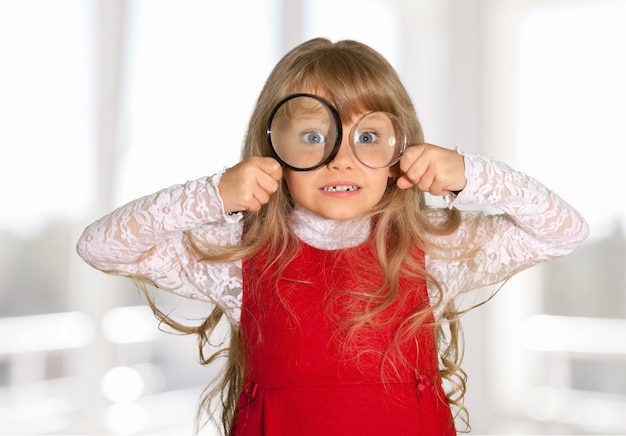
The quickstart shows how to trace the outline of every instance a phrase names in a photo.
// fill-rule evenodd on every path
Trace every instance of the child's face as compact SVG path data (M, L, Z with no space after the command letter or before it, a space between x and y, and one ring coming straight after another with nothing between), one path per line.
M342 220L358 217L372 209L381 199L385 191L390 173L390 168L371 168L361 163L355 156L349 142L349 135L345 135L340 148L334 159L327 164L315 170L302 172L285 169L284 176L292 198L297 204L318 215L328 219ZM350 131L351 125L358 119L361 114L357 114L350 124L343 126L344 131Z

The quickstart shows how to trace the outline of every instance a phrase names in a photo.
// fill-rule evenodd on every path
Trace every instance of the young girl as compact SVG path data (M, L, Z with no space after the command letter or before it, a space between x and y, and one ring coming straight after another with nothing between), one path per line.
M424 143L423 134L408 94L390 64L374 50L357 42L314 39L294 48L276 66L264 86L252 115L241 162L215 175L173 186L125 205L87 227L77 246L80 256L93 267L185 296L213 302L215 309L201 326L184 326L165 316L150 302L158 317L178 330L199 334L201 359L206 363L227 355L222 379L215 381L202 404L209 409L221 398L220 416L226 433L234 435L456 435L453 415L464 412L465 374L460 368L461 348L454 298L461 293L503 281L526 267L571 253L589 233L584 219L569 205L533 178L486 158ZM227 318L232 333L229 345L206 359L203 352L218 321ZM445 198L448 207L434 207L425 201L425 192ZM495 207L502 212L494 215L455 206Z

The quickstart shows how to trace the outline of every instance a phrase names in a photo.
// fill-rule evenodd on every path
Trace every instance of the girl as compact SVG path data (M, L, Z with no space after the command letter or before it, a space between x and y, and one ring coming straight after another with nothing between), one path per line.
M199 334L201 359L207 364L223 354L228 357L222 378L214 382L202 404L205 410L221 398L221 420L226 433L234 435L378 435L383 434L456 435L452 410L464 413L465 374L460 367L461 347L454 298L460 293L506 280L517 271L571 252L586 238L589 229L583 218L569 205L537 181L496 161L424 143L423 134L408 94L390 64L374 50L358 42L314 39L294 48L276 66L262 90L250 122L241 163L218 174L170 187L127 204L87 227L77 245L79 255L93 267L185 296L212 302L216 307L201 326L183 326L161 313L147 296L152 308L163 321L184 332ZM215 326L225 316L231 328L230 345L205 359L203 351ZM460 206L493 206L502 212L497 214L456 209ZM448 207L428 206L425 192L445 198Z

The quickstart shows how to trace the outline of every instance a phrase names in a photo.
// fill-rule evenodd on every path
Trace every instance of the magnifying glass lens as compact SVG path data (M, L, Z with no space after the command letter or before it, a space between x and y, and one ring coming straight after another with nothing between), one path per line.
M288 166L298 170L312 169L322 164L332 153L337 141L337 132L338 128L336 120L330 107L317 98L305 95L301 95L288 99L276 108L270 121L268 132L270 143L278 159Z
M379 111L366 114L357 121L352 129L351 138L356 157L365 165L372 168L380 168L389 167L397 162L404 150L406 141L404 130L399 121L394 115L386 112Z

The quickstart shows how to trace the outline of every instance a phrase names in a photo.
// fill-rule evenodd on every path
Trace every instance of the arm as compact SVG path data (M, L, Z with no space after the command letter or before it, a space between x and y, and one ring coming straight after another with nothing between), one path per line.
M196 298L218 304L231 311L239 310L241 294L241 264L210 264L199 259L197 254L190 246L187 231L200 241L220 245L237 244L240 240L242 227L238 216L226 216L217 188L221 174L212 177L203 178L167 188L128 203L90 225L85 229L77 244L78 254L90 265L105 272L145 280L159 288L187 297Z
M278 189L282 171L279 164L271 158L249 158L224 172L208 178L203 178L167 188L156 193L133 201L121 207L87 227L77 243L77 252L90 265L105 272L144 280L162 289L187 297L208 301L220 306L233 321L238 322L241 306L242 278L240 261L228 263L211 263L200 258L199 254L192 246L191 240L204 244L223 246L240 244L242 234L241 211L256 211L269 200L269 196Z
M530 266L568 254L583 242L589 233L588 225L578 212L553 192L536 180L501 163L476 155L464 155L466 185L458 197L450 203L455 206L490 206L502 212L497 214L465 212L463 222L454 234L433 239L439 248L427 258L427 268L444 286L447 300L461 292L500 282L515 273Z

